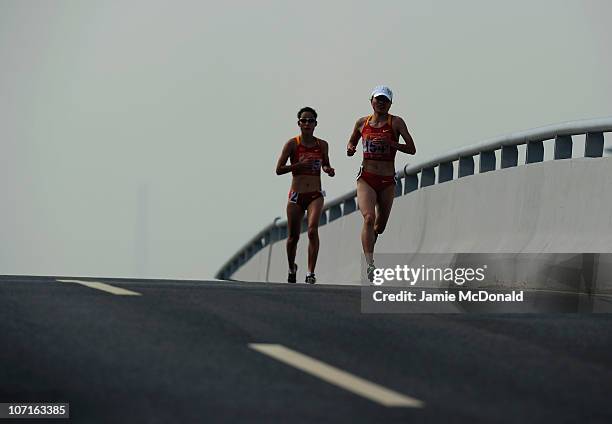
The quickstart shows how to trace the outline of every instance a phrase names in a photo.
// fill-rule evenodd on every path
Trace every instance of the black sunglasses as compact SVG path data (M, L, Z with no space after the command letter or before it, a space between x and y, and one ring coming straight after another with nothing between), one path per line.
M308 123L315 123L316 121L316 119L314 118L299 118L299 122L303 124Z
M390 99L383 95L379 95L379 96L373 98L379 103L390 103L391 101Z

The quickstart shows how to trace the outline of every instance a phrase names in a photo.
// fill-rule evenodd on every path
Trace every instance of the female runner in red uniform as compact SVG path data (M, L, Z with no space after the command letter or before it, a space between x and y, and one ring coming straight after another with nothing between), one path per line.
M309 107L303 107L297 114L301 135L292 138L285 144L277 163L276 171L277 176L291 172L293 176L287 206L288 236L286 245L289 269L288 278L289 283L296 283L297 266L295 262L296 251L304 213L307 212L309 246L308 251L308 273L304 282L314 284L316 280L314 272L319 248L318 228L323 204L324 193L321 189L321 169L331 177L335 175L334 169L330 166L328 154L328 142L312 136L317 123L317 114L315 110ZM285 164L290 158L290 165Z
M409 154L416 154L416 147L403 119L398 116L393 116L388 113L392 103L392 92L387 86L377 86L372 92L370 100L374 113L369 116L359 118L355 125L347 146L347 156L353 156L358 142L361 137L363 144L363 161L357 179L357 192L358 204L364 220L361 235L362 246L368 267L367 272L368 278L372 280L375 267L373 256L374 246L378 236L384 232L390 214L394 198L395 186L395 174L394 159L397 151ZM400 134L406 143L400 145L399 138Z

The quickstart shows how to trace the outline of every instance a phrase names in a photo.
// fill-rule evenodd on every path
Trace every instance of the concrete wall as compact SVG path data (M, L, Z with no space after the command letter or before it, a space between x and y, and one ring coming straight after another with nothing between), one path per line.
M523 275L502 273L495 280L511 284L513 279L520 279L523 285L544 283L531 281L538 276L542 278L542 263L568 263L573 255L550 255L557 254L612 253L612 157L601 158L581 158L543 162L474 175L421 189L396 199L387 229L379 238L376 248L376 253L448 253L451 262L457 260L457 254L531 253L535 264ZM319 228L321 244L316 273L319 283L360 284L361 245L360 241L361 215L358 211ZM269 281L285 282L287 270L284 240L263 249L233 275L234 280L265 281L268 256L270 261ZM612 266L606 256L600 255L598 287L602 289L612 285L607 278L612 275ZM303 281L307 254L307 235L302 233L298 247L297 262L300 267L299 280ZM462 255L463 262L478 258ZM563 288L564 284L551 284L547 287Z

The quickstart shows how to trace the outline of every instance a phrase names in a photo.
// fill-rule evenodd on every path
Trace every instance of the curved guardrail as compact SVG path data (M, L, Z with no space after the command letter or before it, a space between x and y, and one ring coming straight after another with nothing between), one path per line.
M612 132L612 117L601 118L567 122L514 133L494 138L412 165L407 165L397 173L396 197L404 195L421 188L454 180L455 162L458 162L457 178L475 174L475 156L479 156L478 172L483 173L497 170L497 151L501 151L500 169L519 166L518 146L526 145L525 156L525 164L540 162L544 161L544 141L554 140L554 160L559 160L572 158L573 136L586 134L584 157L602 157L604 148L604 132ZM218 279L230 279L234 272L261 250L272 243L287 238L287 220L277 222L278 217L254 236L225 263L214 277ZM356 190L353 190L329 202L324 205L321 218L321 226L357 210ZM301 230L306 231L305 220Z

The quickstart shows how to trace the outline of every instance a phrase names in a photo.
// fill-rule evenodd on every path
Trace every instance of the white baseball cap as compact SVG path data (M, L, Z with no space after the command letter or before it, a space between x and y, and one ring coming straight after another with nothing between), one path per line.
M372 92L371 97L376 97L381 95L387 97L391 102L392 100L393 94L390 88L386 86L382 85L378 85L380 86L376 86Z

